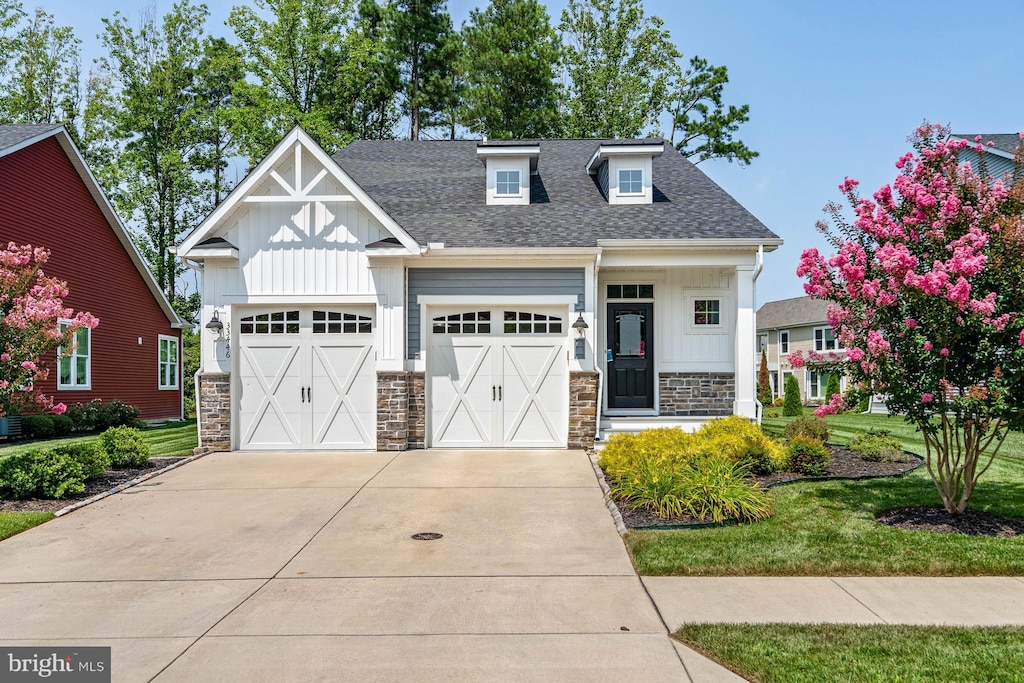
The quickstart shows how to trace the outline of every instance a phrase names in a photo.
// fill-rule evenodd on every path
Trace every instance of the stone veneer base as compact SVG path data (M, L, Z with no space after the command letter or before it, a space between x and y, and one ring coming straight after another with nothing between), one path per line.
M715 417L731 415L736 397L734 373L709 373L659 373L659 412L660 416L697 417Z
M214 451L231 451L231 373L204 373L199 376L199 399L197 407L197 415L199 427L199 442L202 447Z

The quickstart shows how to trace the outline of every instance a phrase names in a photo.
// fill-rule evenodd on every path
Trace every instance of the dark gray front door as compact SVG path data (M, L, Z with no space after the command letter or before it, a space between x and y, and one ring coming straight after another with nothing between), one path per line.
M608 405L609 409L624 408L654 408L654 390L653 303L609 303L608 308L608 346L611 356L607 365Z

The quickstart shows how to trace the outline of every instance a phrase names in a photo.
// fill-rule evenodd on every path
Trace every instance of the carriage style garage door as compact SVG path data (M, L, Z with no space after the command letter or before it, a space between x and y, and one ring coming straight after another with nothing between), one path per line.
M429 445L435 447L566 447L568 427L568 368L564 314L506 307L431 315L427 365L428 416Z
M235 408L239 417L238 448L243 449L376 449L376 377L372 328L372 309L342 309L318 308L244 312L238 323L237 397Z

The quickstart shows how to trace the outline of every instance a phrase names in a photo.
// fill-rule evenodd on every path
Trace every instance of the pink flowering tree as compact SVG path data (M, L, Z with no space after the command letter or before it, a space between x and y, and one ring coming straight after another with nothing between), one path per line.
M77 331L85 327L94 328L99 321L88 313L76 313L62 304L68 293L65 283L44 275L42 268L50 254L44 249L27 245L19 246L12 242L0 250L0 416L27 410L39 410L63 413L66 408L63 403L57 403L41 389L50 367L56 363L58 347L66 354L71 352Z
M826 258L813 248L803 252L797 274L807 279L804 290L813 297L830 301L829 319L846 357L831 364L847 373L860 389L845 400L856 400L869 390L883 395L891 412L901 414L924 434L928 470L948 513L964 512L979 480L991 464L1009 430L1024 425L1024 172L1024 153L1018 151L1013 178L990 178L985 168L986 147L979 138L972 142L948 140L948 128L923 124L911 139L914 149L895 162L899 172L894 182L879 189L870 199L859 196L856 180L846 179L841 187L856 215L850 223L836 202L825 207L832 221L818 223L836 252ZM837 395L816 411L821 416L844 409L844 396ZM968 147L979 154L979 169L958 162L958 153Z

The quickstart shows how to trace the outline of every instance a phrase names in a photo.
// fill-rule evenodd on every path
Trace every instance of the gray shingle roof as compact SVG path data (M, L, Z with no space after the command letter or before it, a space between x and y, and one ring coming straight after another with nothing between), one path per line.
M814 324L824 324L827 320L827 310L829 302L805 296L764 303L757 312L757 330L792 327Z
M1014 154L1021 143L1021 139L1019 133L1008 133L1004 134L980 134L983 142L986 146L989 141L993 142L993 148L1010 154ZM967 134L961 134L953 133L952 137L960 138L972 142L979 134L975 133Z
M24 141L60 127L59 125L47 124L4 124L0 126L0 151L16 145Z
M477 155L477 140L457 141L355 141L333 156L335 160L370 196L419 243L442 242L449 247L594 247L599 239L661 239L736 238L778 240L777 236L700 170L670 148L653 160L654 203L649 205L608 205L595 178L586 172L586 165L603 140L525 140L516 142L540 145L538 174L531 177L531 205L508 206L486 205L484 165Z

